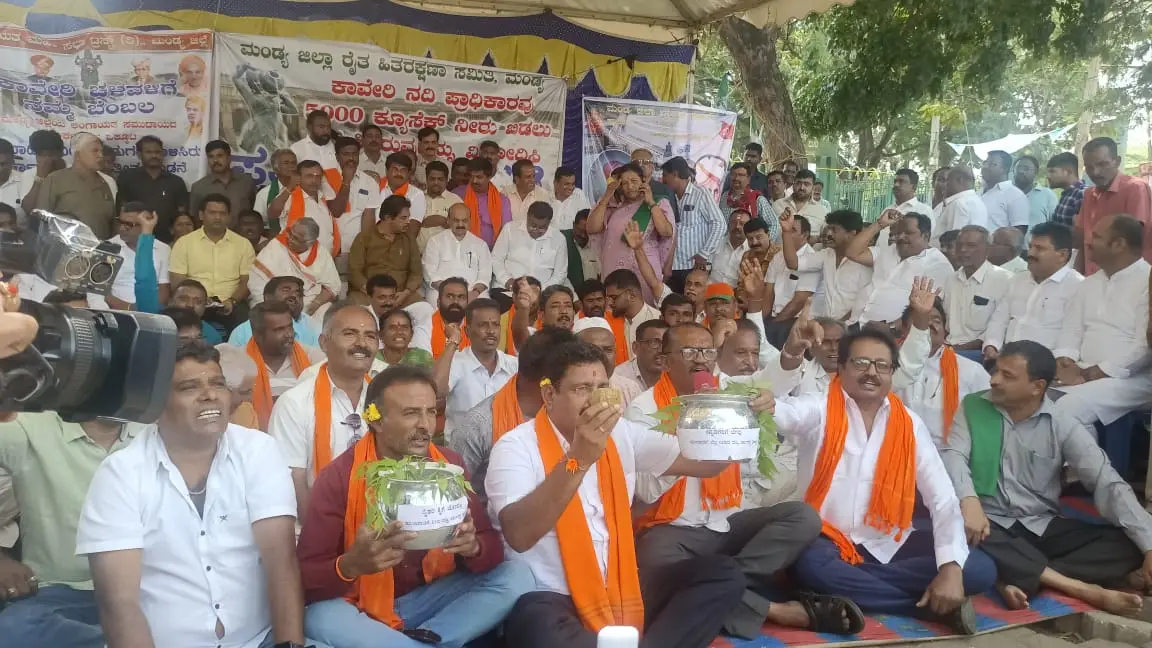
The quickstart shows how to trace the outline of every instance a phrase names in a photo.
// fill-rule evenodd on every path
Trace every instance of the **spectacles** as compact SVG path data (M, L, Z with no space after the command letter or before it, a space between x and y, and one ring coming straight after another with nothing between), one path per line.
M885 375L891 374L894 369L893 364L887 361L881 360L873 360L869 358L857 357L849 359L848 364L856 371L860 373L866 373L870 368L874 368L878 374Z
M717 349L713 348L686 347L679 350L684 361L691 361L697 357L700 357L706 361L714 361L717 357L718 353Z
M636 340L636 343L641 345L646 346L651 349L655 349L659 348L662 344L662 339L654 338L655 339L640 340Z

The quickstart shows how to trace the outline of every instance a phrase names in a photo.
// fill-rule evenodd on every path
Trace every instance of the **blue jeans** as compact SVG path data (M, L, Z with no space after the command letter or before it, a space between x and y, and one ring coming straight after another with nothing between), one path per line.
M859 544L857 550L865 561L853 566L841 559L839 550L831 540L822 536L806 549L793 566L793 572L801 588L824 594L844 596L854 601L865 613L873 613L914 616L917 611L916 605L938 572L931 530L915 530L888 564L880 564ZM972 549L963 568L963 581L966 594L971 595L987 592L995 583L997 571L990 557L979 549Z
M503 621L521 595L535 589L535 581L530 568L524 562L506 561L489 572L481 574L459 571L416 589L396 599L395 611L404 620L406 628L420 628L434 632L442 638L439 648L459 648L490 631ZM417 642L385 624L374 620L342 598L313 603L305 609L305 634L336 648L426 648L427 644Z
M64 585L47 585L39 588L38 593L33 596L13 602L0 609L0 644L25 648L104 648L104 636L99 621L94 592L85 590L76 590Z

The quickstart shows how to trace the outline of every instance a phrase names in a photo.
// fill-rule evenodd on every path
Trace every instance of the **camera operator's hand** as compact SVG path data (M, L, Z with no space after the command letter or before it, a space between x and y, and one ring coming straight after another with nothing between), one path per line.
M7 284L0 282L0 306L4 312L0 312L0 358L12 356L22 351L32 343L38 331L37 321L29 315L17 312L20 306L19 298L13 288Z
M38 586L38 582L32 570L23 563L7 557L0 557L0 601L9 601L36 593Z
M158 219L154 211L141 211L137 216L141 230L141 234L154 234Z

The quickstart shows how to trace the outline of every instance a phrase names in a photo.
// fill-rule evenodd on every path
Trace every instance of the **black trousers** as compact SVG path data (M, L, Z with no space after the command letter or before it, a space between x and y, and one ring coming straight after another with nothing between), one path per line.
M1067 577L1093 584L1105 586L1116 586L1122 584L1126 576L1142 566L1144 556L1122 529L1112 526L1101 526L1058 516L1050 522L1043 535L1037 536L1018 522L1008 529L992 522L990 536L979 546L996 562L1000 582L1018 587L1031 597L1038 590L1040 575L1047 567Z
M640 536L637 543L637 557L640 569L642 586L646 589L650 586L645 580L646 575L689 558L712 555L734 556L746 579L746 589L740 604L731 610L724 623L723 630L729 634L748 639L758 638L772 602L783 602L788 600L774 585L774 576L792 565L803 551L820 535L822 523L818 513L810 506L802 502L783 502L776 505L743 511L728 517L729 531L722 533L703 527L683 527L666 524L653 527Z
M707 648L719 633L726 616L740 601L745 588L745 579L735 559L725 556L708 556L683 561L642 576L642 590L645 608L645 629L640 644L641 648ZM530 648L597 648L597 635L583 626L577 614L571 597L553 592L533 592L520 597L505 622L505 639L508 646Z

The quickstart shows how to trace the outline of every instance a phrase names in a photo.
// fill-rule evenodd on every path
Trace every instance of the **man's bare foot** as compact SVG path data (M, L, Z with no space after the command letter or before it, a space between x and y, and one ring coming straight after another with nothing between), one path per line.
M1011 610L1022 610L1029 606L1028 596L1018 587L997 582L996 585L997 589L1005 603L1006 607Z
M785 603L772 603L769 609L767 619L775 624L787 627L806 628L810 621L809 615L802 604L796 601L792 601Z
M1100 587L1095 587L1093 592L1084 597L1086 601L1107 612L1122 616L1134 617L1141 612L1143 604L1143 598L1137 594L1110 590Z

